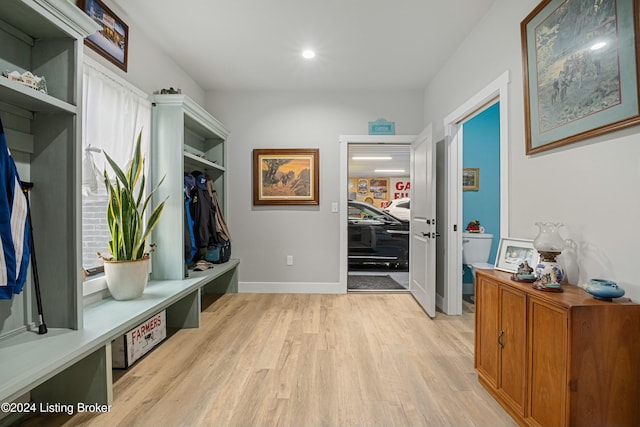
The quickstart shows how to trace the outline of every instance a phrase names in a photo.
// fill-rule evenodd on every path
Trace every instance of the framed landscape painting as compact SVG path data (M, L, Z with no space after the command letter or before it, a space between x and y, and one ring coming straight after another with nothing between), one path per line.
M253 149L253 205L319 205L319 149Z
M463 191L479 191L479 168L464 168L462 178L463 187Z
M639 123L640 117L638 87L638 57L637 28L638 0L543 0L521 23L521 34L523 57L526 145L526 154L533 154L579 141Z
M78 0L77 4L88 16L101 26L101 30L89 36L85 39L85 44L97 52L102 56L126 72L128 60L128 26L100 0Z

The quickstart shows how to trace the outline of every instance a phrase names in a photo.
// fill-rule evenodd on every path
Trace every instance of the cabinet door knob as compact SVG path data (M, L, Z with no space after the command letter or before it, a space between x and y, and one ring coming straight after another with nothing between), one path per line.
M502 330L498 338L498 342L502 349L503 347L504 349L504 331Z

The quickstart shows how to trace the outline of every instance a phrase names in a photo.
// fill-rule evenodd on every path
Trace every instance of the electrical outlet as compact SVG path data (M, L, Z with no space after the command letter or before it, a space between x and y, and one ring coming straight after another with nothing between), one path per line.
M331 212L334 213L338 213L339 211L339 207L338 202L332 202L331 207Z
M286 258L286 264L289 266L293 265L293 257L292 255L288 255Z

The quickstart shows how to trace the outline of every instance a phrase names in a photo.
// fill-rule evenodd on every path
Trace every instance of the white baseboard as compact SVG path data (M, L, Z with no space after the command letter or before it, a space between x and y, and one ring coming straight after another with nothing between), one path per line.
M312 294L342 294L346 293L346 286L338 282L326 283L302 282L289 282L285 283L277 282L238 282L238 293L289 293Z

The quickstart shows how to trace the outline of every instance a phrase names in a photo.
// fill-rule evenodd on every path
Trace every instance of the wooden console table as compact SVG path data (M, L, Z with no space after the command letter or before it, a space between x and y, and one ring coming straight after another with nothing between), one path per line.
M575 285L563 285L563 293L552 293L537 291L528 284L510 280L510 273L493 270L476 270L475 368L480 382L521 426L640 426L640 306L625 299L608 302L597 300Z

